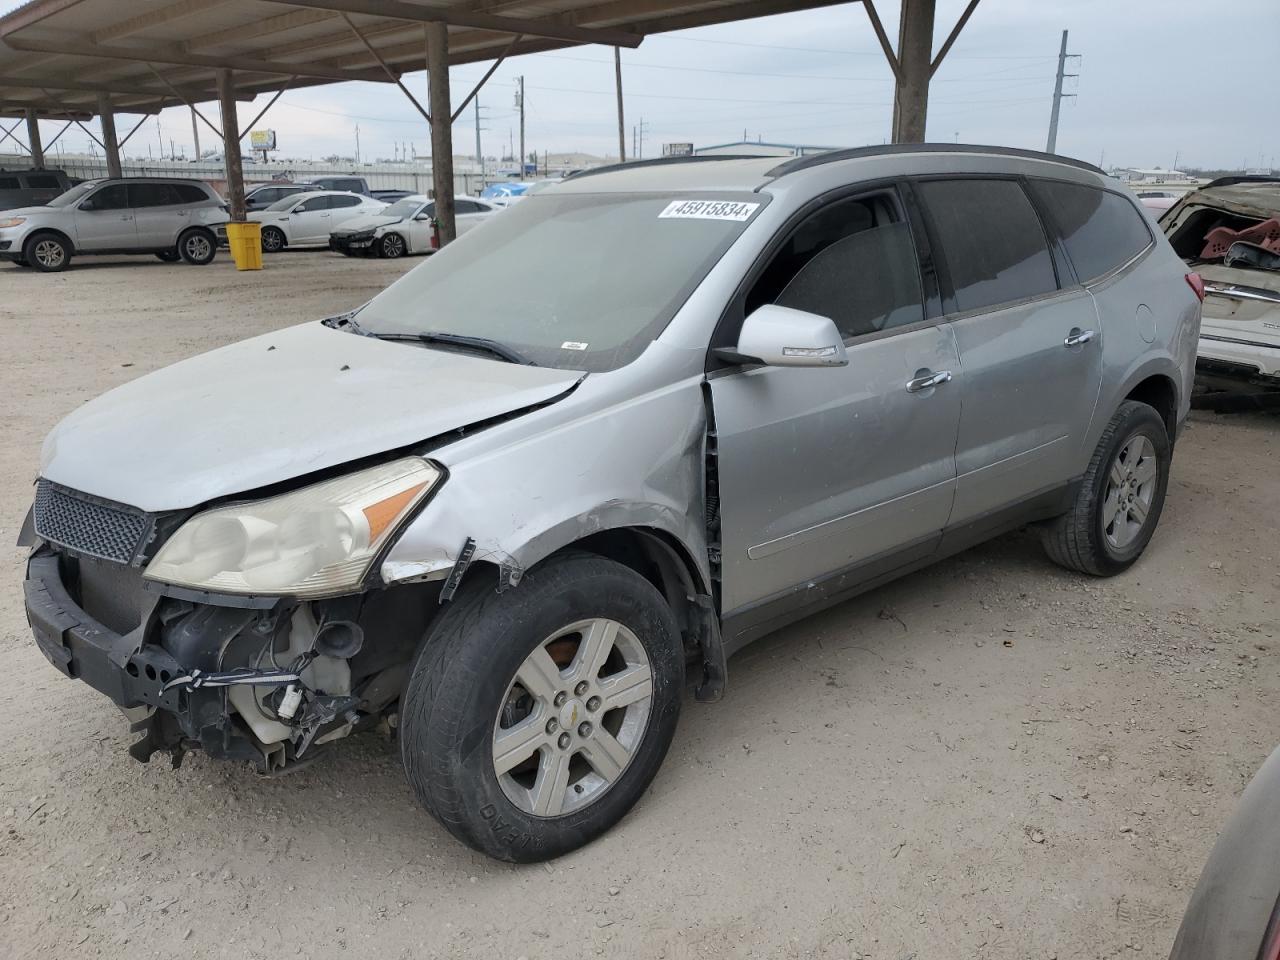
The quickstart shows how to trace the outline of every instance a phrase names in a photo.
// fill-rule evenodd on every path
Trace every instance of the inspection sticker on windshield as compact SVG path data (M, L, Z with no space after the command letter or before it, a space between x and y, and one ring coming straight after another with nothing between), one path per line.
M659 219L668 218L733 221L746 222L761 204L748 202L702 200L685 200L671 202L659 215Z
M561 344L561 350L587 351L589 345L587 342L566 341Z

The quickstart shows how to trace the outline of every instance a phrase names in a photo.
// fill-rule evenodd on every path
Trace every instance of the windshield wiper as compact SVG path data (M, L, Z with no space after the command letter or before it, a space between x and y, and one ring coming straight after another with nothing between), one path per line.
M425 344L436 344L461 347L486 353L508 362L532 366L537 366L534 362L509 346L488 338L468 336L459 334L434 332L430 331L416 334L388 336L384 339L393 339L416 340Z

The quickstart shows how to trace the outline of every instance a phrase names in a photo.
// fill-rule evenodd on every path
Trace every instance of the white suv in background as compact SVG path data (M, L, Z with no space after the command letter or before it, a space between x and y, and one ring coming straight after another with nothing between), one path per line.
M250 212L247 219L262 223L262 249L270 254L289 246L328 245L330 234L337 226L353 218L380 212L387 204L367 196L343 191L310 191L283 198L262 210Z
M73 256L89 254L153 254L167 262L183 261L201 265L211 262L216 254L216 230L229 219L223 199L206 183L195 179L145 178L86 180L45 204L0 212L0 258L47 273L65 270Z

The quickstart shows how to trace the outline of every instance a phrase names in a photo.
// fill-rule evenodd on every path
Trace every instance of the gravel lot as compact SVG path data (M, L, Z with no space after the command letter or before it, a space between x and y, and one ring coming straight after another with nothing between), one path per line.
M733 660L728 698L714 707L688 700L673 750L646 799L602 842L546 866L501 866L463 849L414 804L392 744L373 734L345 741L323 762L277 780L191 754L181 770L134 763L124 751L131 738L108 700L54 672L29 639L21 604L22 551L5 545L0 560L0 958L328 956L538 958L590 956L684 958L1123 957L1166 954L1199 867L1240 790L1278 740L1280 416L1256 414L1198 414L1179 445L1164 520L1143 562L1113 581L1086 580L1049 565L1029 532L1011 535L773 635ZM0 538L11 546L28 503L42 435L75 406L123 381L224 343L354 306L416 262L349 261L326 253L284 253L261 274L237 274L224 254L207 269L140 259L76 263L67 274L45 276L0 263L1 410Z

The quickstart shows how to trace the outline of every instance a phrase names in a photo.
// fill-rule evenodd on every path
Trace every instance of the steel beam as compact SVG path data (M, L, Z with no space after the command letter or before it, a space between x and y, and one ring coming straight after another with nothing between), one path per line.
M514 35L504 52L497 58L461 104L453 113L451 117L451 122L455 122L465 109L476 96L497 69L514 49L522 38L520 35Z
M482 13L424 6L397 0L278 0L287 5L312 9L320 9L416 22L432 23L563 40L575 43L593 43L635 48L640 45L643 35L629 31L607 28L587 28L551 21L505 17Z
M32 159L33 169L44 169L44 155L39 126L37 114L34 107L27 107L26 112L26 119L29 149Z
M237 102L235 97L232 70L220 69L217 74L217 80L223 127L222 136L223 141L228 195L231 219L235 222L244 222L247 214L237 112Z
M122 172L119 149L115 125L114 110L110 100L106 94L98 94L98 113L103 135L101 143L103 147L105 156L108 176L112 178L118 178L122 176Z
M892 143L920 143L925 139L936 0L902 0L898 49L897 56L900 70L895 88L892 134Z
M158 63L219 69L231 69L254 73L292 75L340 81L360 80L386 82L386 76L379 70L348 71L306 63L290 63L258 60L253 58L232 56L207 56L160 48L126 48L68 40L54 42L11 37L5 41L13 48L33 52L57 53L70 55L131 62Z
M456 238L452 145L451 94L449 84L448 29L446 23L435 21L425 23L429 87L429 104L432 117L431 130L433 187L435 219L442 247Z

